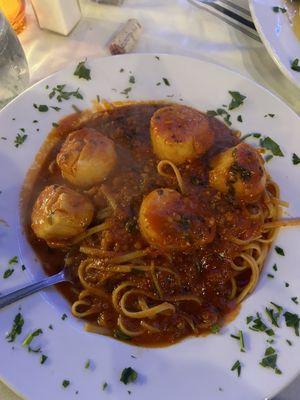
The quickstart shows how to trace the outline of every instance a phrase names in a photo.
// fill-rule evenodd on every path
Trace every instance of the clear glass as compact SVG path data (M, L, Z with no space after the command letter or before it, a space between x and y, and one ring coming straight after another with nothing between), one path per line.
M0 11L0 109L25 89L29 83L29 77L28 66L24 52L20 43L14 31L2 13Z

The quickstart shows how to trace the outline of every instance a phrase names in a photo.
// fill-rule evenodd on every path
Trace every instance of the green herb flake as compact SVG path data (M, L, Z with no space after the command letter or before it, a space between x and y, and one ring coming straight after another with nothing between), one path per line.
M28 136L27 134L23 134L23 135L19 133L18 133L16 137L15 136L14 144L16 148L17 148L24 143Z
M124 72L124 68L121 68L119 72L121 73Z
M70 381L68 380L63 380L62 385L65 389L66 388L70 385Z
M156 85L156 86L160 86L161 84L161 82L157 82Z
M279 246L275 246L275 249L276 253L282 256L285 256L284 250L280 247Z
M136 80L135 82L135 78L132 74L129 78L129 83L134 84L135 84Z
M170 82L169 81L167 78L163 77L162 79L164 83L166 86L170 86Z
M54 106L50 106L50 108L51 108L58 112L59 111L62 109L59 107Z
M11 258L8 262L8 263L10 266L18 263L18 256L15 256Z
M276 304L277 303L271 302L269 303L272 304L277 310L279 314L281 314L283 310L283 307Z
M243 121L242 117L243 116L239 115L238 114L237 121L242 123Z
M287 327L290 327L294 329L296 337L297 336L299 336L299 325L300 319L298 315L296 314L291 313L287 311L287 312L284 313L285 321Z
M292 161L294 165L298 165L300 162L300 158L297 154L293 153L292 157Z
M289 287L290 286L288 282L285 282L285 287Z
M98 103L100 103L100 96L98 94L96 97Z
M49 98L51 99L56 96L56 100L57 98L58 102L62 102L64 100L68 100L72 97L74 97L78 99L83 99L83 97L81 93L80 94L79 89L78 87L76 91L66 91L65 89L66 85L65 84L61 84L54 87L49 94Z
M128 341L132 339L131 337L126 334L121 330L120 329L116 329L114 332L114 337L120 340L123 340Z
M292 346L292 342L288 339L286 339L286 343L287 342L289 346Z
M279 327L278 323L278 319L279 319L281 313L280 312L276 313L273 309L269 308L266 307L265 310L266 314L269 318L273 326Z
M245 99L246 99L246 96L245 96L240 93L236 91L229 91L229 92L232 97L232 99L230 103L228 108L229 110L233 110L233 109L237 108L243 104Z
M295 59L291 62L291 69L297 72L300 72L300 68L299 59L297 58Z
M256 318L251 322L253 322L252 326L249 326L249 330L250 329L257 332L264 332L269 336L274 336L274 331L271 329L263 322L259 313L256 313Z
M160 60L160 57L159 56L155 56L156 59L159 60Z
M4 271L3 275L3 279L7 279L8 278L13 274L14 270L15 269L8 269Z
M63 321L68 317L67 314L64 313L61 317L61 318Z
M274 156L276 156L283 157L284 155L281 150L279 145L272 139L269 137L267 137L260 141L261 146L266 149L271 151Z
M24 323L24 319L20 312L15 317L13 323L12 329L11 330L6 336L7 341L10 342L14 342L16 338L16 336L21 334Z
M278 269L277 264L274 264L272 268L273 268L274 271L277 271Z
M267 278L268 277L273 279L274 277L274 275L272 274L267 274Z
M33 106L35 108L40 112L46 112L50 109L49 108L47 105L38 105L34 103Z
M51 323L48 327L48 329L53 330L53 327Z
M85 369L89 369L90 367L91 361L88 359L85 364Z
M260 363L260 365L266 368L270 368L274 370L276 374L281 374L281 372L277 367L277 356L276 352L274 348L270 346L265 351L264 356Z
M237 376L240 377L241 371L241 364L239 360L237 360L233 365L231 369L231 371L235 371L236 369L237 373Z
M299 304L298 297L292 297L291 299L294 303L298 305Z
M128 94L132 89L133 88L129 87L125 89L121 92L121 94L128 95Z
M54 128L58 128L59 126L59 124L58 124L54 122L53 121L52 125Z
M238 335L235 335L231 334L230 336L235 339L239 341L240 349L241 352L245 352L245 345L243 332L240 329L238 332Z
M272 7L273 12L278 13L280 10L282 13L286 13L287 12L286 8L281 7L277 6L273 6L275 7Z
M274 339L267 339L267 341L266 339L267 343L272 344L274 343Z
M42 354L40 358L40 364L44 364L48 357L46 355Z
M130 367L123 369L122 373L121 374L120 381L126 385L131 382L137 381L136 380L138 375L136 371Z
M254 317L252 316L248 316L246 319L246 321L247 325L252 322Z
M107 381L106 383L105 381L102 386L102 387L103 392L106 388L107 390L108 385Z
M27 336L22 343L22 346L29 346L34 338L38 336L43 333L42 328L41 330L40 328L36 330Z
M265 115L264 116L265 119L267 117L274 118L275 114L269 113Z
M269 163L267 162L271 161L272 158L273 160L273 155L269 154L267 155L266 155L264 159L265 159L265 162Z
M90 69L85 66L85 64L86 60L80 62L79 63L76 68L74 72L74 75L81 79L81 78L87 80L91 80L90 71L91 73Z
M211 333L215 334L219 333L220 329L220 326L217 324L213 324L210 329L211 331Z

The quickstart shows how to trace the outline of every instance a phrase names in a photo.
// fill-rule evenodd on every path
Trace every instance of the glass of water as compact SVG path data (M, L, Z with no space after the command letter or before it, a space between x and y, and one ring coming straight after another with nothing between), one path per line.
M18 39L14 31L2 13L0 11L0 109L25 89L29 83L29 77L28 66L24 52Z

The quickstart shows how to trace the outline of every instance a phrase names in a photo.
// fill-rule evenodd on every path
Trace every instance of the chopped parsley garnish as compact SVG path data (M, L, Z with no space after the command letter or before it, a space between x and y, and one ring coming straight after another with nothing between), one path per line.
M156 59L159 60L160 60L160 57L159 56L155 56Z
M62 385L65 389L66 388L70 385L70 381L68 380L63 380Z
M34 103L33 105L35 109L36 108L38 111L43 112L47 112L49 109L50 108L46 105L38 105Z
M134 84L135 84L135 78L132 74L129 78L129 83Z
M86 60L79 62L75 70L74 75L79 77L80 78L87 80L91 80L90 71L90 69L85 66L85 64Z
M22 271L25 271L26 269L25 265L22 265L21 267Z
M136 380L138 375L136 371L130 367L123 369L122 373L121 374L120 381L126 385L131 382L137 381Z
M294 329L296 336L299 336L299 325L300 319L298 315L296 314L291 313L287 311L287 312L284 313L285 321L287 327L289 327L294 328Z
M15 147L17 148L24 143L28 136L27 134L23 134L23 135L19 133L18 133L14 141Z
M253 324L248 328L250 329L257 332L264 332L269 336L274 336L274 332L273 329L270 328L263 322L259 313L256 313L256 318L252 320Z
M279 246L275 246L275 249L276 253L282 256L285 256L284 250L280 247Z
M15 269L10 268L12 269L9 269L5 270L3 274L3 278L6 279L8 278L13 274L14 270Z
M274 278L274 275L271 274L267 274L267 277L272 278Z
M291 69L297 72L300 72L300 68L299 59L297 58L295 59L291 62Z
M124 68L121 68L119 72L121 73L124 72Z
M62 109L59 107L54 106L50 106L50 108L51 108L58 112L59 111Z
M30 346L28 346L28 352L39 353L40 353L41 349L41 347L38 347L34 349Z
M248 316L246 319L246 323L248 324L253 321L254 317L252 316Z
M274 343L274 339L267 339L267 343L272 344Z
M287 342L289 346L292 346L292 342L288 339L286 339L286 343Z
M48 329L53 330L53 327L51 323L48 327Z
M280 10L282 13L286 13L287 12L286 8L281 7L277 6L272 7L272 10L276 13L278 13Z
M163 77L162 79L164 83L166 86L170 86L170 82L169 81L167 78Z
M294 303L298 305L299 304L298 299L298 297L292 297L291 299Z
M231 115L223 108L218 108L216 111L212 110L207 111L207 114L209 117L220 116L223 118L224 122L226 122L230 127L232 124L231 119L230 121Z
M278 270L277 264L274 264L273 266L273 270L276 271Z
M243 121L242 117L243 116L239 115L238 114L237 121L242 123Z
M273 302L270 302L270 304L272 304L277 310L279 314L281 314L283 310L283 307L280 306Z
M42 354L40 358L40 364L44 364L48 357L46 355Z
M269 368L274 369L274 370L276 374L280 374L282 373L277 367L277 356L276 352L274 348L270 346L270 347L267 348L264 355L264 358L261 360L260 365L266 368Z
M229 91L229 92L232 97L232 99L228 107L229 110L232 110L239 107L239 106L243 104L243 103L246 98L247 97L243 95L236 91Z
M282 310L281 311L276 313L273 308L267 308L266 306L265 311L271 322L273 326L279 327L278 322L278 320L281 314Z
M231 334L230 336L235 339L239 341L240 346L240 350L241 352L245 352L245 345L243 332L240 329L238 332L238 335L235 335Z
M68 317L67 314L64 313L61 317L62 320L64 320Z
M156 85L156 86L160 86L161 84L161 82L157 82Z
M261 146L266 149L271 151L274 156L276 156L283 157L284 155L281 150L279 145L272 139L270 137L266 137L260 141Z
M108 383L106 382L104 382L102 386L102 390L104 390L108 387Z
M10 342L14 342L15 339L18 334L19 336L22 332L22 329L24 324L24 320L22 315L20 314L22 313L18 313L15 317L13 323L12 329L11 330L6 336L7 341Z
M121 92L121 94L128 95L128 94L132 89L133 88L129 87L125 89Z
M267 113L269 114L264 115L264 119L265 118L269 116L270 118L274 118L275 114Z
M90 360L87 360L85 364L85 369L89 369L90 368L90 364L91 364Z
M38 336L43 333L42 328L41 330L40 328L36 330L27 336L22 343L23 346L29 346L34 338Z
M298 165L300 162L300 158L297 154L293 153L292 157L292 161L294 165Z
M211 327L211 333L216 334L220 331L220 326L217 324L213 324Z
M132 338L119 329L116 329L114 332L114 337L120 340L127 340L127 341L132 339Z
M72 96L78 99L83 99L83 97L79 91L79 89L78 87L76 91L66 91L65 89L66 85L65 84L61 85L58 85L53 88L49 94L49 98L51 99L56 96L56 100L57 98L58 102L62 102L64 100L69 100Z
M59 124L58 124L54 122L53 121L52 126L55 128L59 127Z
M237 370L237 376L239 377L241 373L241 364L239 360L237 360L233 365L231 369L231 371L233 371Z
M289 283L287 282L285 282L285 287L289 287Z
M18 257L16 256L12 257L8 262L8 263L10 266L18 263Z

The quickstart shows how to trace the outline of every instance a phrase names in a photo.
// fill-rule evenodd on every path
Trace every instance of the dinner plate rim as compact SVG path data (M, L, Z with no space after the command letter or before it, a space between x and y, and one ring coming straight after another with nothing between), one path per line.
M151 57L155 56L173 58L179 58L196 61L205 65L213 65L223 70L231 73L231 74L240 76L242 79L247 81L251 84L265 91L267 94L272 96L289 110L289 112L292 112L297 119L300 120L300 118L297 114L284 100L267 88L251 79L251 78L245 76L239 72L227 67L217 63L211 62L204 60L191 57L178 55L174 54L154 53L136 53L134 54L122 55L116 56L94 57L88 57L87 60L97 60L105 58L136 57ZM75 61L69 63L66 67L60 70L55 72L30 86L22 93L18 96L11 102L4 107L0 112L0 120L3 111L9 108L14 107L15 102L21 98L24 94L29 92L37 86L42 85L46 81L54 76L59 73L69 70ZM1 376L2 381L16 393L20 396L24 397L10 382ZM290 384L295 378L294 375L280 390L280 391ZM272 396L272 397L279 393L277 390ZM300 369L297 374L298 376L300 373Z

